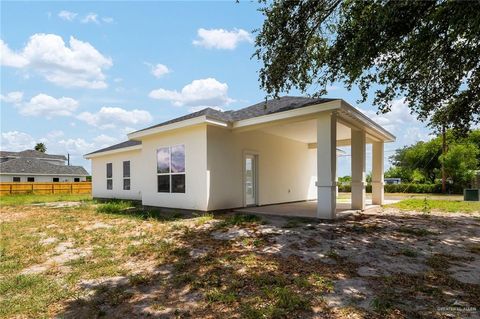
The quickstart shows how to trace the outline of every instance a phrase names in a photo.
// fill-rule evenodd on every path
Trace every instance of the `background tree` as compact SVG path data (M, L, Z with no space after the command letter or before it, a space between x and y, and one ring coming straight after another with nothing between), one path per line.
M40 152L45 153L47 149L45 145L46 144L39 142L41 143L37 143L34 148L35 150Z
M460 185L468 185L472 180L474 175L473 171L478 168L477 156L479 152L478 148L472 143L467 143L463 144L457 144L450 147L448 152L440 157L440 161L443 161L447 177L451 180L453 184Z
M480 1L415 1L313 0L294 1L264 1L265 6L262 11L266 19L256 38L256 57L264 63L260 71L261 86L270 95L276 96L293 88L297 88L304 92L312 87L317 88L313 95L325 95L327 86L334 82L344 82L348 89L357 84L362 94L361 102L366 101L370 89L375 85L373 102L381 112L388 112L394 99L404 96L412 112L422 121L426 121L438 132L444 127L454 127L458 133L470 130L471 124L479 122L480 104Z
M441 163L443 163L445 168L446 177L453 182L455 186L460 187L468 186L473 176L475 170L480 170L480 130L474 130L464 137L460 139L450 131L446 131L446 139L449 146L449 151L442 155L442 139L441 135L427 142L419 142L396 150L395 154L389 158L393 166L389 168L385 174L386 177L398 177L402 178L402 182L409 182L420 183L425 182L432 183L436 183L441 176Z

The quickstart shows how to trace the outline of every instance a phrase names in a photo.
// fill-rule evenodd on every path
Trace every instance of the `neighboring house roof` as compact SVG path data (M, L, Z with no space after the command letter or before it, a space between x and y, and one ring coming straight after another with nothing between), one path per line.
M134 146L141 145L142 143L141 141L129 140L123 142L104 148L87 154L84 156L88 155L105 152Z
M275 113L281 112L304 107L311 105L325 103L337 99L298 97L285 96L277 99L273 99L265 101L234 111L220 111L210 108L206 108L196 112L183 116L152 126L136 131L137 132L143 131L162 126L174 123L204 115L214 119L226 122L233 122Z
M16 158L14 159L0 163L0 174L26 174L59 175L67 175L84 176L88 176L89 174L82 166L78 166L58 165L49 163L43 160L32 158Z
M18 152L4 151L0 151L0 157L8 157L29 158L35 158L50 159L63 160L67 160L67 159L64 155L60 155L48 154L34 150L26 150Z

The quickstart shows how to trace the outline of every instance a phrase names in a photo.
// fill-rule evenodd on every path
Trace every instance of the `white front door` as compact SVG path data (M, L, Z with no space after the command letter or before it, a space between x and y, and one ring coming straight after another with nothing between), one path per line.
M256 156L248 154L245 157L244 165L244 170L245 174L244 178L245 206L257 205L257 200L256 195L257 197L256 173L257 175L256 169L257 165L256 164Z

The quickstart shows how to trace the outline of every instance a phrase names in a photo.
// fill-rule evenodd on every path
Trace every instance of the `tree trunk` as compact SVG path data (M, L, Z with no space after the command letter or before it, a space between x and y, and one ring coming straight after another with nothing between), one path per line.
M441 165L442 183L442 193L446 194L446 177L444 164L444 160L442 158ZM446 137L445 126L443 126L442 129L442 155L445 155L446 153Z

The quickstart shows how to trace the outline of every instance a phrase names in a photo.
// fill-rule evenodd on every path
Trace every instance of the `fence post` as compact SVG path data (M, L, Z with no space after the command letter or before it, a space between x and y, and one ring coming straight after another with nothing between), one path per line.
M34 191L34 185L32 182L31 187L31 192L33 195Z
M52 190L51 188L52 194L56 194L55 193L54 185L56 185L52 183Z
M73 185L71 182L70 187L70 194L73 194Z
M12 190L13 184L10 184L9 190L10 188L10 194L12 194Z

